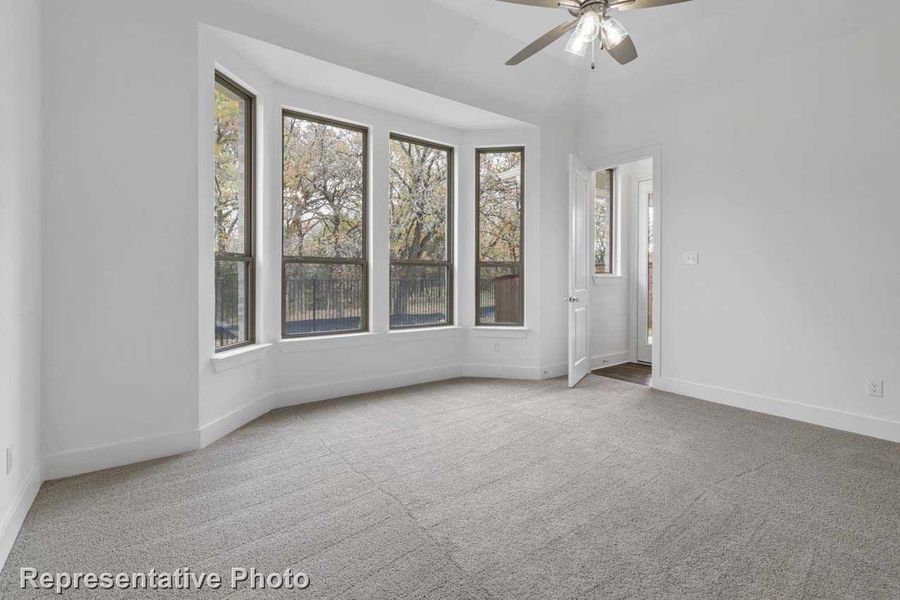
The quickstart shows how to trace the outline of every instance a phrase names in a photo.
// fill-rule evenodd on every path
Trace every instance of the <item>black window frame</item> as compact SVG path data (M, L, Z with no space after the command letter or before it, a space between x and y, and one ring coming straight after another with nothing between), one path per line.
M389 324L389 330L429 329L455 326L454 281L455 275L453 257L454 250L455 214L454 207L455 189L454 185L455 171L455 151L453 147L397 133L390 133L389 141L414 144L446 152L448 161L447 174L447 223L445 260L441 261L429 260L396 260L389 254L389 282L390 280L390 268L396 265L401 266L413 266L444 267L447 274L447 317L446 322L438 324L395 326ZM390 312L390 300L388 311ZM390 241L390 230L388 238ZM391 224L389 219L389 229Z
M599 171L607 173L609 180L609 244L607 254L607 271L597 271L596 252L594 252L594 275L605 276L616 275L615 263L616 255L616 224L615 220L617 215L616 206L616 184L615 182L616 168L610 168ZM594 211L597 210L595 196L594 203ZM597 232L595 228L593 234L596 238ZM596 240L594 249L596 251Z
M239 262L247 265L247 275L245 283L247 340L216 348L214 336L214 350L216 354L256 344L256 262L255 258L256 158L256 96L224 74L217 70L214 75L215 83L224 87L244 100L246 109L245 122L245 160L244 225L244 253L223 253L215 251L215 267L220 262ZM214 268L214 295L215 293L215 272Z
M369 260L369 163L370 155L368 127L287 108L282 108L281 121L282 140L281 165L281 257L281 339L288 339L331 337L369 332L370 295ZM362 191L361 258L307 257L286 256L284 250L284 121L287 117L313 122L361 133L363 154ZM341 330L330 332L314 332L295 334L287 334L287 287L286 276L288 264L341 265L353 265L360 266L362 271L362 290L360 328L351 330Z
M525 170L526 150L525 146L476 148L475 165L476 192L475 197L475 326L480 327L525 327L525 223L526 216L525 197L526 174ZM505 153L520 153L520 214L519 261L482 261L480 244L481 222L481 164L482 156L486 154L502 154ZM520 280L519 301L519 312L521 319L517 322L501 322L489 323L481 321L481 269L491 267L518 267Z

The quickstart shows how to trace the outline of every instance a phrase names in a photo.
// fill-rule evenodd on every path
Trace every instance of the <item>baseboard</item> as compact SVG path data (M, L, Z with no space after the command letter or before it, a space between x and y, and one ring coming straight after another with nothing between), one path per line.
M893 421L780 399L671 378L653 379L652 388L739 408L786 418L840 430L900 443L900 423Z
M457 378L461 376L536 380L559 375L558 371L565 372L565 365L554 365L546 368L499 365L452 365L392 373L365 378L279 390L243 406L201 427L197 431L145 438L126 442L64 452L45 456L44 473L47 481L179 454L204 447L274 409L353 395Z
M447 380L460 377L462 373L459 365L452 365L407 371L331 383L313 385L277 391L271 395L271 408L276 408L292 406L353 395L386 390L424 383Z
M608 367L630 362L634 362L634 353L627 351L611 353L593 356L591 360L591 370Z
M568 363L558 363L556 364L543 366L540 370L540 379L550 379L565 376L568 374Z
M0 523L0 572L2 570L27 514L39 491L43 481L41 464L39 463L33 466L13 504Z
M462 374L464 377L487 378L528 380L537 380L542 379L544 375L540 366L531 367L527 366L502 365L480 364L467 364L462 366ZM547 376L553 377L552 373Z
M52 480L174 455L199 449L199 430L138 439L125 442L69 451L45 456L44 463L44 475L47 480Z
M272 395L268 394L211 422L199 428L199 447L203 448L267 413L272 409Z

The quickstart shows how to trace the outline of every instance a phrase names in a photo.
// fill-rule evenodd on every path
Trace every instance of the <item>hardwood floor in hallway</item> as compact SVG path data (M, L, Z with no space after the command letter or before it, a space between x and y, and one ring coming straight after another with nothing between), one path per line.
M642 385L650 386L652 379L652 366L644 363L625 363L592 371L593 374L618 380L625 381Z

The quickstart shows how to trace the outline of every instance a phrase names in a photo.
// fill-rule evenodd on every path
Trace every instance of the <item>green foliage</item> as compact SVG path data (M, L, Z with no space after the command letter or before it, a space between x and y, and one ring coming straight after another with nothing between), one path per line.
M522 155L518 152L492 152L480 154L480 176L479 222L480 232L479 247L480 253L479 260L485 262L518 262L521 258L521 226L522 222L521 165Z
M611 220L612 190L612 184L613 170L597 172L596 191L596 201L594 213L594 238L595 272L600 273L610 273L612 269L610 248L611 249L612 224Z
M391 258L395 260L446 260L447 255L448 209L448 183L449 155L447 151L405 141L390 140L390 240Z
M217 253L244 253L244 224L243 213L245 197L245 188L246 110L245 101L230 90L217 83L215 87L215 207L216 235L215 248Z
M290 256L342 258L358 258L363 256L364 176L364 134L358 131L286 115L283 120L283 254Z

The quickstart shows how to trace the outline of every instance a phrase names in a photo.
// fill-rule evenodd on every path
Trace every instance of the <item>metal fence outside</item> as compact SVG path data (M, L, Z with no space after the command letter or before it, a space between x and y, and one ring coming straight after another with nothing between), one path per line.
M363 281L357 278L297 278L286 279L284 315L288 336L320 332L349 331L360 329L362 325ZM392 278L390 282L390 327L407 327L448 323L449 301L446 277L421 277ZM242 301L237 273L216 273L216 346L221 347L236 343L242 324ZM519 280L518 276L482 279L479 306L483 322L514 322L520 319Z
M392 278L390 282L390 327L404 327L439 324L448 322L448 293L446 279L442 277L433 277Z

